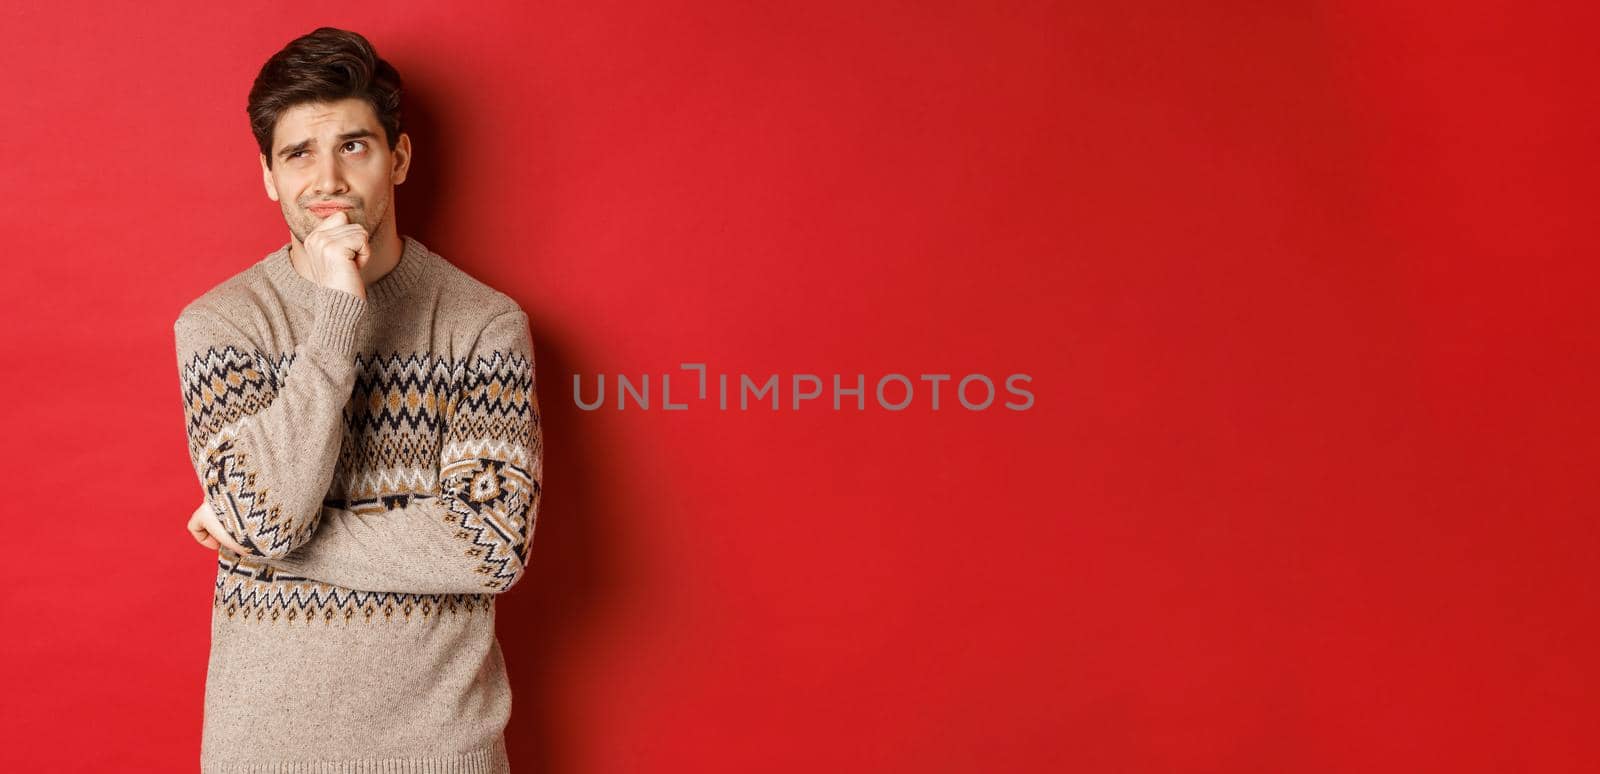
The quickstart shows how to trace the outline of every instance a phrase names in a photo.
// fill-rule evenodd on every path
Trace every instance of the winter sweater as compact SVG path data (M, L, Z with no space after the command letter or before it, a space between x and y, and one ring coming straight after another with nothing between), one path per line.
M542 439L528 317L513 299L478 281L408 236L398 266L366 288L367 298L316 284L294 270L286 244L185 306L174 326L190 458L207 503L247 554L220 549L214 593L201 751L202 772L508 772L503 733L512 707L506 668L494 629L496 596L512 588L524 574L541 494Z

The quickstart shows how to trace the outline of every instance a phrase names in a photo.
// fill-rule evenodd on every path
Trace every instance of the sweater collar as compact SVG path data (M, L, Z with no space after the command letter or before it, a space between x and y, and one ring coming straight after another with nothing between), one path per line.
M400 260L394 268L366 288L367 303L374 307L385 307L400 301L413 289L419 285L426 272L431 254L425 246L410 236L401 236L403 244ZM291 242L287 242L262 261L267 275L297 305L307 308L313 308L318 285L296 271L290 258Z

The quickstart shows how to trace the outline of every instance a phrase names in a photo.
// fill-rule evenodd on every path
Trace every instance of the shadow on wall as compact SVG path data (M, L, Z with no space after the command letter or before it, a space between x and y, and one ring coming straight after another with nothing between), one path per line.
M497 629L513 691L513 711L505 736L514 771L565 772L561 742L571 736L571 728L561 721L572 714L553 704L555 677L567 671L562 662L564 654L577 652L587 638L584 627L600 619L617 594L618 573L610 566L606 538L623 526L606 488L596 485L602 476L615 482L620 476L597 469L597 462L611 456L591 452L578 431L580 414L562 387L574 371L563 345L544 333L562 326L541 326L542 310L516 299L529 314L545 452L543 491L527 575L497 602ZM450 260L453 252L443 240L444 225L434 222L437 202L447 200L460 172L435 106L448 103L448 89L433 89L421 78L407 78L405 132L411 136L415 155L406 181L395 190L400 229ZM527 224L519 224L517 237L536 247L544 242L540 234L521 231Z

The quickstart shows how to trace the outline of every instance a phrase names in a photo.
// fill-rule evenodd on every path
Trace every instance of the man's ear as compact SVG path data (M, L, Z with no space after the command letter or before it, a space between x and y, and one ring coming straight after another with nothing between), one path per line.
M403 183L406 178L412 158L410 138L407 133L402 132L399 136L393 153L394 157L394 167L392 175L392 182L396 185Z
M271 170L268 166L267 158L265 154L258 154L262 169L264 186L269 199L275 202L279 201L273 182Z

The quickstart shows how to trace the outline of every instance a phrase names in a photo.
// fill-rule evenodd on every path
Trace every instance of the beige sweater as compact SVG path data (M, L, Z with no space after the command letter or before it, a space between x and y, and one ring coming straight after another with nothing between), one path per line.
M514 300L475 279L406 236L401 262L360 297L314 284L292 268L288 244L189 303L174 325L191 460L210 506L247 555L221 549L216 576L201 755L202 772L508 772L503 733L512 707L506 668L494 631L495 597L514 586L524 573L541 495L542 439L528 318Z

